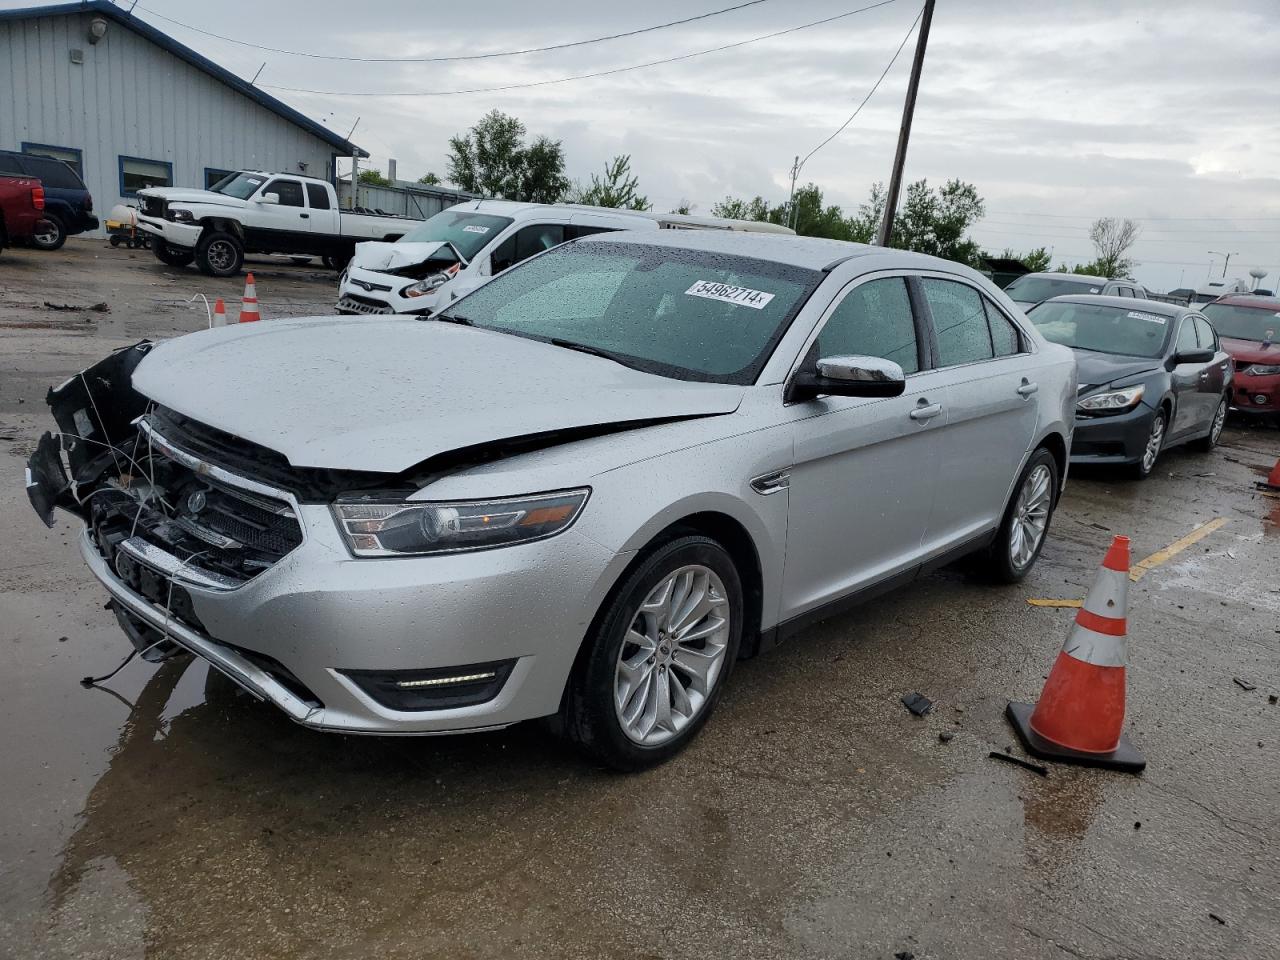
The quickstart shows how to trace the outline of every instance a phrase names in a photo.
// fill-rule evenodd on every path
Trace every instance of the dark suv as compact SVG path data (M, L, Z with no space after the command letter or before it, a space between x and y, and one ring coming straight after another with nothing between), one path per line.
M0 175L24 176L41 180L45 193L46 203L44 224L30 240L31 245L44 250L56 250L62 246L67 236L98 229L99 222L93 211L93 200L82 179L66 162L52 158L31 154L0 150Z

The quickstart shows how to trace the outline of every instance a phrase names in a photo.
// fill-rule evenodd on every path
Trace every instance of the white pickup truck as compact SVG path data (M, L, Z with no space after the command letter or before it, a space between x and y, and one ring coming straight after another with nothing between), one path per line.
M334 187L327 181L296 175L240 170L225 177L208 190L166 187L140 190L137 227L151 235L153 251L159 260L170 266L184 266L193 262L206 274L224 277L239 273L245 253L278 253L320 256L331 269L341 269L349 261L358 241L396 241L419 222L411 218L340 212Z

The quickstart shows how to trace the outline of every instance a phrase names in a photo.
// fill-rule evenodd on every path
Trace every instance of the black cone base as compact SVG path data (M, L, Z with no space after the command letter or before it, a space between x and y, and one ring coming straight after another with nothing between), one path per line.
M1037 758L1137 773L1146 767L1146 760L1123 733L1116 750L1106 754L1087 753L1059 746L1040 736L1030 727L1030 718L1035 705L1010 702L1006 710L1006 715L1026 750Z

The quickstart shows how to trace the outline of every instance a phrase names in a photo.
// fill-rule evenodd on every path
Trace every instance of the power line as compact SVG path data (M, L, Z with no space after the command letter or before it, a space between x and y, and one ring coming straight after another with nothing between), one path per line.
M823 147L832 141L848 127L858 115L878 89L895 63L915 29L924 11L923 7L911 24L906 34L887 65L866 95L853 112L839 128L810 151L798 164L796 168L797 175L810 158Z
M1237 229L1229 227L1178 228L1158 227L1143 224L1144 234L1148 231L1163 234L1181 234L1190 237L1198 237L1212 233L1236 235L1241 234L1280 234L1280 228L1258 229ZM1035 229L1039 226L1035 223L1012 221L993 220L984 218L983 223L995 225L1012 226L1029 229ZM1088 226L1071 224L1051 224L1052 229L1081 231L1086 234L1091 230Z
M768 0L749 0L742 3L701 14L633 30L599 37L538 47L479 54L438 57L361 57L326 54L272 47L212 32L169 17L141 4L136 5L154 17L202 35L223 41L267 52L319 60L373 63L440 63L482 60L569 49L639 35L711 18L770 1Z
M982 221L974 225L974 229L979 229L985 226L991 226L996 233L1033 238L1040 237L1077 240L1087 240L1087 237L1074 234L1055 233L1043 230L1032 232L1020 232L999 227L988 221ZM1151 243L1196 244L1204 239L1196 235L1185 238L1151 238L1140 235L1134 243ZM1280 238L1265 238L1255 240L1243 239L1230 241L1235 243L1274 246L1280 245ZM1015 226L1035 229L1033 224L1019 224ZM1210 239L1204 242L1225 242L1220 239Z
M289 92L327 96L387 97L432 97L499 92L558 84L579 80L609 76L660 65L683 61L744 46L833 22L891 4L896 0L880 0L875 3L844 13L729 44L690 53L612 69L545 80L494 86L441 91L369 91L319 90L278 85L261 84L267 88Z
M1237 217L1233 216L1217 217L1118 217L1110 215L1114 219L1132 219L1139 222L1146 221L1159 221L1163 222L1184 221L1228 221L1251 222L1280 222L1280 217ZM1070 219L1097 220L1099 216L1078 214L1071 215L1034 212L1000 210L991 210L998 215L1006 215Z

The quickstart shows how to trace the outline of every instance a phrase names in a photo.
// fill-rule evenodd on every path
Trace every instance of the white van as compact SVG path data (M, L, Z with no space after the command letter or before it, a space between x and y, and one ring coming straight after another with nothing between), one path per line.
M541 204L482 199L455 205L416 226L395 242L366 242L356 245L354 256L341 277L337 310L339 314L430 314L488 281L491 277L541 251L589 234L620 230L709 229L793 234L791 229L771 223L635 211L570 204Z
M1207 303L1226 295L1251 292L1247 282L1239 278L1229 280L1225 279L1211 280L1196 290L1191 305Z

